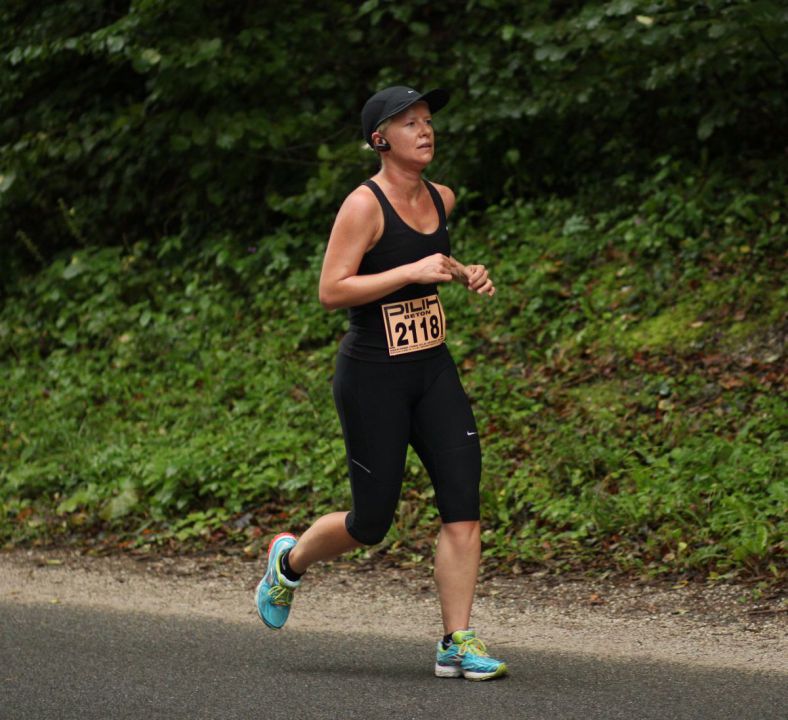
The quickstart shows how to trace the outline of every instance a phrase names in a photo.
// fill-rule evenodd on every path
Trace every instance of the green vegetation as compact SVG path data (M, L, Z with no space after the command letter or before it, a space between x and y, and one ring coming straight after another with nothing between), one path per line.
M429 174L459 190L451 238L460 260L487 263L499 291L491 302L450 286L443 290L452 350L474 404L483 438L485 552L487 565L620 568L642 572L740 573L778 578L783 571L788 503L784 343L788 179L784 161L786 12L780 3L711 2L701 5L630 1L570 3L469 2L464 14L426 3L268 3L251 9L232 3L140 0L123 9L88 0L73 0L38 13L12 1L0 13L0 237L0 539L12 544L99 535L107 545L232 541L256 553L273 527L303 528L317 513L349 504L343 444L331 397L331 368L345 317L320 308L315 289L328 228L341 198L375 167L372 156L359 148L358 109L369 92L392 81L453 88L454 101L438 119L439 157ZM410 460L399 518L379 552L409 563L428 556L437 521L428 480L415 459ZM439 68L427 77L412 69L426 65Z

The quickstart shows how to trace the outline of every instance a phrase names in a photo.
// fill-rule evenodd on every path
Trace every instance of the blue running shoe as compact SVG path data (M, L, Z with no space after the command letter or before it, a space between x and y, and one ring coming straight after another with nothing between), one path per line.
M269 628L276 629L282 628L286 622L289 614L294 592L300 585L301 581L290 581L282 574L280 559L283 553L296 544L296 537L289 533L281 533L273 538L269 546L267 571L257 586L255 594L256 608L261 619Z
M438 641L436 657L435 676L443 678L452 678L463 677L469 680L486 680L504 676L508 671L505 662L490 657L487 652L485 644L478 638L473 630L455 631L452 635L452 643L449 647L444 649L442 642Z

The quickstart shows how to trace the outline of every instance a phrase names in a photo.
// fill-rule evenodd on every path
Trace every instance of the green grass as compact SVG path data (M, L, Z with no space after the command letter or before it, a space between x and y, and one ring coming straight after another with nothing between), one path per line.
M556 569L616 568L650 574L688 572L780 575L783 564L787 501L781 330L787 308L778 250L788 222L784 217L721 223L717 219L730 197L714 195L698 230L677 244L660 240L659 218L647 216L637 200L598 212L556 199L494 207L453 227L457 257L488 263L499 290L494 300L472 297L457 286L444 289L450 345L477 413L484 449L483 514L486 563L508 566L517 561ZM349 506L343 445L329 389L333 359L344 325L343 313L325 313L316 301L321 244L314 251L286 267L217 243L184 258L157 257L153 247L81 249L26 280L0 310L0 408L0 536L8 543L42 542L73 534L139 543L216 541L260 544L261 530L284 526L300 529L321 512ZM438 521L427 477L411 456L399 518L380 551L404 558L426 557Z

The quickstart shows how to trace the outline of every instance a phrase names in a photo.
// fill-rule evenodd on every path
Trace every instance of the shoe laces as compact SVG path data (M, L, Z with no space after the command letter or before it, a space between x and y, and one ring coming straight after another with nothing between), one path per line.
M293 589L292 589L280 584L278 584L271 587L268 593L273 605L286 606L291 605L293 598Z
M480 639L476 637L472 637L460 642L458 653L461 656L467 653L480 656L489 656L487 650L485 643Z

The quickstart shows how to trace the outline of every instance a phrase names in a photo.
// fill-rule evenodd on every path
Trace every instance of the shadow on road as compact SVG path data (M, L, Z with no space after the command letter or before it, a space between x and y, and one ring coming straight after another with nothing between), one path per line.
M28 606L0 603L0 717L17 720L55 718L145 718L259 718L263 720L455 718L501 718L611 720L685 718L695 720L777 720L788 703L787 675L700 669L663 663L623 662L516 649L501 652L512 669L510 678L483 684L433 677L433 641L409 638L399 640L356 634L281 632L201 618L190 620L137 613L106 612L62 606Z

